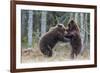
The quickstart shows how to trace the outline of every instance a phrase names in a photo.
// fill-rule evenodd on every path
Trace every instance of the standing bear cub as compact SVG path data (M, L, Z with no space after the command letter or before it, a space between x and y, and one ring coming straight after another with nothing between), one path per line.
M71 54L71 58L74 58L75 56L76 54L76 56L80 53L82 46L81 42L80 31L78 26L75 22L74 20L71 20L68 24L66 31L67 31L67 34L65 34L65 37L69 39L70 39L70 44L72 48Z
M65 28L63 24L59 24L57 25L54 27L53 27L47 32L42 36L39 42L39 47L42 53L47 56L50 57L51 57L53 53L52 54L52 49L56 44L58 41L67 42L70 40L64 37L64 36L66 32Z

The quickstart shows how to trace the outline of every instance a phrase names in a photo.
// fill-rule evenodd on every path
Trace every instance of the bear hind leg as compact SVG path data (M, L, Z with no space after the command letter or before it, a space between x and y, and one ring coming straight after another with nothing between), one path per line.
M74 49L72 49L71 54L71 59L74 59Z
M52 55L52 50L49 46L45 46L42 50L41 48L41 52L46 56L51 57Z

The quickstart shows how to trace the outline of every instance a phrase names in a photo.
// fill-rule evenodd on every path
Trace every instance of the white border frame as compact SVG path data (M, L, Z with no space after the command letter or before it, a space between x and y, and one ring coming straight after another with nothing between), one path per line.
M75 8L63 7L58 7L44 6L30 5L18 5L17 3L16 8L16 67L17 69L28 68L34 68L47 67L62 66L68 66L81 65L94 64L94 53L93 55L94 51L94 9L79 8ZM52 62L38 63L26 63L28 64L24 63L21 63L21 34L20 36L21 32L21 9L32 10L41 10L52 11L56 11L71 12L85 12L90 13L90 36L91 34L90 38L90 42L91 40L90 45L90 59L88 60L74 60L70 61L56 62Z

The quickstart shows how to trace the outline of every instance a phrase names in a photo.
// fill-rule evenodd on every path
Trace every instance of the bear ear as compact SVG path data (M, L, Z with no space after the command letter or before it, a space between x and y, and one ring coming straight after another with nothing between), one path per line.
M64 26L65 25L61 24L56 25L61 28L64 27Z
M70 23L73 24L76 22L73 20L71 20Z

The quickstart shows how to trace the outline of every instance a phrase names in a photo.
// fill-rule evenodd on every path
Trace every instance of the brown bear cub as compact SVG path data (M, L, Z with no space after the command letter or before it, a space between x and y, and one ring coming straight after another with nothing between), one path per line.
M53 29L51 29L42 36L39 42L39 47L42 53L47 56L50 57L51 57L53 53L52 54L52 49L56 44L58 41L67 42L71 41L70 40L64 37L64 36L66 32L65 28L63 24L59 24L54 27L51 28Z
M72 48L71 54L71 58L74 58L75 56L76 54L76 56L80 53L82 46L81 40L79 27L78 26L75 22L74 20L71 20L68 24L66 31L67 31L67 34L65 34L65 37L70 39L70 43Z

